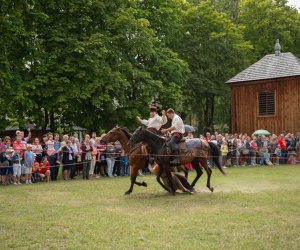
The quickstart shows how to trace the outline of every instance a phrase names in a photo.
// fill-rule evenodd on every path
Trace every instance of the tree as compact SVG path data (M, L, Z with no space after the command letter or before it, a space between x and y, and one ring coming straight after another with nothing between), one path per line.
M199 130L211 130L214 122L215 106L216 99L221 99L224 117L228 123L229 117L229 103L230 99L229 94L229 88L223 83L244 66L247 62L247 55L251 49L251 45L243 39L243 33L241 28L236 25L226 16L215 9L211 1L200 1L189 8L184 17L184 22L185 36L181 44L180 53L189 64L191 75L187 83L185 95L189 96L186 106L189 106L192 113L196 113L199 123Z
M16 113L20 113L19 117L21 124L24 118L23 116L24 106L30 105L30 100L26 100L26 97L24 97L22 89L17 86L24 84L22 79L26 70L25 65L24 58L27 52L26 43L29 34L26 30L24 24L24 12L26 12L25 6L32 1L8 1L2 0L0 6L0 28L1 32L0 45L0 103L1 107L0 112L0 127L4 128L9 124L7 117L13 118Z
M274 52L275 39L279 38L282 46L283 51L287 51L292 52L299 57L300 55L300 13L295 9L288 6L286 0L278 0L274 1L270 0L263 0L259 1L251 0L242 0L240 4L240 11L238 19L238 22L245 27L245 39L251 42L254 47L254 51L252 61L256 61L265 55Z
M15 53L18 64L16 68L16 74L11 74L12 80L8 81L9 77L3 78L3 85L8 85L10 96L6 99L9 104L10 116L19 120L23 117L25 122L32 122L44 128L49 124L53 131L59 126L68 127L74 124L93 129L97 129L102 126L107 128L117 123L134 125L133 121L138 112L145 112L149 103L155 98L162 103L171 102L176 103L181 95L181 87L186 79L188 68L187 64L175 53L159 40L155 31L137 6L140 1L130 1L72 0L66 1L36 0L31 2L27 1L20 3L18 19L22 22L21 31L25 34L20 54ZM167 95L168 91L175 94L171 96ZM12 64L13 60L8 60L8 64ZM13 51L10 46L9 51Z

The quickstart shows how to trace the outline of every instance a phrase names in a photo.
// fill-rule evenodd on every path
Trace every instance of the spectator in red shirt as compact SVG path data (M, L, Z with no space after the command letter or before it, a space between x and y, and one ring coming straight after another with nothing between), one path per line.
M14 150L20 150L20 155L22 159L24 157L24 153L26 150L26 142L25 144L23 140L22 142L22 137L19 135L13 143L13 146Z
M211 139L211 135L208 131L206 134L205 140L208 141L212 140Z
M278 143L280 147L281 151L280 164L285 164L287 161L287 150L285 138L284 134L281 134L278 138Z
M50 179L50 167L49 163L46 156L45 158L44 156L42 163L39 164L39 173L43 181L45 179L46 179L48 183Z
M286 148L286 144L285 139L283 134L281 134L278 138L278 142L282 151L283 149L285 152Z

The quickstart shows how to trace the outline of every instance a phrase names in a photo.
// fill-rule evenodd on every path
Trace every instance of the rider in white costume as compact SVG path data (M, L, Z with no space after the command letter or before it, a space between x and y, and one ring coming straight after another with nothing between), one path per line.
M157 109L155 106L151 106L150 109L150 117L148 120L144 119L141 119L138 115L137 118L138 122L146 126L149 131L156 133L160 130L161 126L167 123L167 118L166 113L163 109L162 113L162 117L157 114Z

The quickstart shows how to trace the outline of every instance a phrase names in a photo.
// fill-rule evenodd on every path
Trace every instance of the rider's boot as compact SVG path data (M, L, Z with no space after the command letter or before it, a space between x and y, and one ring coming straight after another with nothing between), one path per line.
M175 165L176 165L180 164L179 153L176 149L176 151L174 150L172 154L173 154L173 158L171 162L170 160L170 164Z

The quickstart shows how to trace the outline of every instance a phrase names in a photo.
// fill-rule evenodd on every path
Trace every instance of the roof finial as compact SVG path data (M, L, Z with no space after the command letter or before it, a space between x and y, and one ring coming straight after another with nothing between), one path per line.
M278 56L281 54L281 47L279 41L279 39L276 39L275 50L275 55Z

